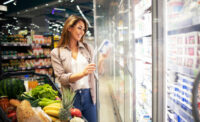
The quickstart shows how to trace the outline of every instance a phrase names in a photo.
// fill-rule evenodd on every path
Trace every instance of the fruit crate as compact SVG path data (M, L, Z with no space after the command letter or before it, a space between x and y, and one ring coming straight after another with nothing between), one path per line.
M36 73L32 71L28 71L26 72L11 72L3 73L0 77L0 81L7 78L17 78L22 79L26 78L24 76L28 75L30 79L31 78L37 78L37 80L38 80L40 84L49 84L54 90L58 91L58 95L61 99L61 92L60 90L56 85L51 79L48 75Z

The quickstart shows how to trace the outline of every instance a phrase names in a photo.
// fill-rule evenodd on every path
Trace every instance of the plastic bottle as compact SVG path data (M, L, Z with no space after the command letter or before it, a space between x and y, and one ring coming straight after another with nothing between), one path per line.
M104 54L105 56L113 46L113 45L109 40L105 39L101 45L100 48L100 53Z
M29 85L28 87L29 81L29 75L24 75L24 85L27 93L28 90L29 92Z

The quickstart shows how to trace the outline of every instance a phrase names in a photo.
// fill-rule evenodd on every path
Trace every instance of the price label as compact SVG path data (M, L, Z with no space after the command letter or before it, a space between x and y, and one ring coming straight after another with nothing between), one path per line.
M23 59L26 57L24 56L20 57Z
M31 69L31 67L27 67L27 69Z
M28 56L28 58L32 58L32 56Z
M13 59L17 59L17 57L15 56L13 56Z
M16 42L15 44L14 42L13 46L17 46Z

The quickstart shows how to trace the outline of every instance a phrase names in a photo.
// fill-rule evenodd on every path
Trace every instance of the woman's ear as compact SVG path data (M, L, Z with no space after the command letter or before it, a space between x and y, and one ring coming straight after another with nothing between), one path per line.
M69 27L69 28L67 29L70 33L72 29L72 27Z

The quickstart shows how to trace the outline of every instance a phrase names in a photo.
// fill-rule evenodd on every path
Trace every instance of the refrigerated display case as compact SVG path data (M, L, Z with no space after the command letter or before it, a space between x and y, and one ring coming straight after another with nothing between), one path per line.
M166 89L167 87L166 95L167 121L190 122L199 121L195 117L195 110L197 106L193 104L194 101L195 93L192 92L196 86L194 82L198 72L199 72L199 47L200 19L199 21L200 7L199 8L200 0L170 0L166 2L166 30L167 34L166 39L166 68L165 72L166 82Z
M136 89L135 90L136 98L135 96L136 102L136 113L135 111L136 116L136 120L137 122L148 121L148 122L152 121L152 12L151 7L152 9L152 4L151 0L143 0L137 1L139 0L134 0L134 8L133 17L135 22L134 25L134 34L135 52L132 53L135 53L135 82L134 84Z
M192 93L196 87L194 83L195 80L199 71L199 66L200 62L199 58L200 42L200 13L199 0L134 0L122 1L124 0L113 0L109 1L104 0L100 1L95 1L95 23L96 21L95 34L96 46L98 47L104 38L109 40L115 45L109 58L106 62L106 69L104 75L99 77L110 83L114 94L114 97L119 115L122 121L136 121L141 122L146 121L163 122L167 121L174 122L192 122L196 120L197 113L195 111L199 103L198 97L196 97L199 93ZM195 96L197 99L193 100ZM99 81L100 83L104 81Z

